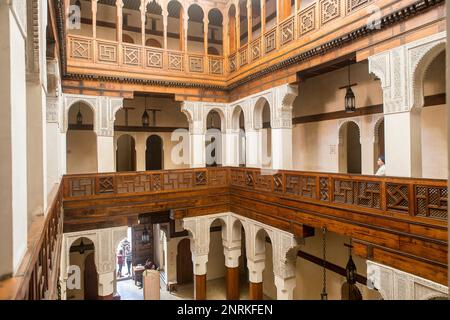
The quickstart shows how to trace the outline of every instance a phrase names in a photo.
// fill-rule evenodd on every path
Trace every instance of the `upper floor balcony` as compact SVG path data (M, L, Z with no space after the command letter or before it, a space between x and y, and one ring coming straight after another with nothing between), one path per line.
M240 81L266 69L282 66L293 59L325 55L330 49L348 42L391 23L385 19L391 14L399 19L410 14L405 8L419 8L417 0L365 0L353 1L331 0L232 0L215 1L201 0L195 3L175 0L65 0L66 20L66 54L68 74L104 76L110 79L125 79L151 81L163 81L185 85L206 85L213 88L224 89L239 85ZM348 54L341 51L333 57Z

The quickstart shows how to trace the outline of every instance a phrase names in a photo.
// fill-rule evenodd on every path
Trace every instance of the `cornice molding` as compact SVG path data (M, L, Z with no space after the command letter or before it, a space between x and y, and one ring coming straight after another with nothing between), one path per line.
M112 82L136 84L142 84L166 87L187 88L195 88L226 91L230 91L244 84L285 68L305 61L317 56L323 55L331 51L339 48L354 40L382 31L386 28L393 25L406 20L435 6L445 2L445 0L421 0L381 17L380 27L376 29L366 25L358 28L346 34L333 39L323 44L277 63L262 70L249 75L228 86L213 85L194 83L188 83L179 81L151 80L111 76L109 77L103 76L67 73L67 69L65 41L66 34L64 28L64 8L61 0L59 0L56 7L59 33L61 42L61 58L63 70L63 79L71 80L82 79L96 80Z

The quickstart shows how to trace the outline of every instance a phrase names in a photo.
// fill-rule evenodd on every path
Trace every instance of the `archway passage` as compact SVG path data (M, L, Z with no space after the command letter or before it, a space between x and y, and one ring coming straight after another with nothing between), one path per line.
M208 16L209 25L208 26L208 54L215 55L222 55L223 51L223 17L221 12L218 8L214 8L209 11Z
M183 51L184 49L185 30L184 29L184 14L183 9L180 3L176 0L172 0L167 4L168 16L167 29L171 36L168 40L168 50L176 50Z
M93 251L87 255L85 262L84 275L84 300L98 300L98 278L97 271L95 263L95 256Z
M163 143L162 138L156 135L152 135L147 139L146 144L146 170L163 170Z
M155 1L149 1L146 7L145 22L145 45L151 47L163 48L162 47L161 43L165 42L163 37L164 31L163 19L161 6Z
M360 130L358 125L354 121L350 121L343 124L339 131L340 146L339 144L339 173L361 174L362 170L362 160L360 137Z
M188 10L188 38L187 51L193 53L205 53L204 43L205 39L205 36L203 28L204 18L204 13L201 7L196 4L192 4Z
M66 151L67 155L66 159L67 171L68 174L76 174L95 173L98 171L97 152L97 136L94 130L94 113L90 106L83 102L78 101L71 106L68 112L68 129L66 137Z
M205 142L206 166L210 166L215 167L223 164L223 157L222 148L223 144L222 133L221 131L223 126L222 122L223 118L223 114L216 110L212 110L207 114L206 121L206 129L207 129Z
M187 284L193 282L193 271L192 254L190 248L190 239L186 238L178 242L177 253L177 284Z
M117 172L121 172L134 171L136 170L136 158L135 141L132 136L126 134L119 137L117 142L116 163L116 168Z

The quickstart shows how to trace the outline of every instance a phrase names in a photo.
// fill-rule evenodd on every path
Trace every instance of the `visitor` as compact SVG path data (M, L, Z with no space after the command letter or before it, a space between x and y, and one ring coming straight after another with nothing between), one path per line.
M131 249L128 248L126 252L126 257L127 271L127 275L131 275L131 270L132 258L132 254Z
M378 167L378 169L376 173L376 176L385 176L385 158L382 154L378 159L377 163Z
M117 258L118 270L117 277L121 278L122 276L122 269L124 262L123 250L119 250L119 255L118 253Z

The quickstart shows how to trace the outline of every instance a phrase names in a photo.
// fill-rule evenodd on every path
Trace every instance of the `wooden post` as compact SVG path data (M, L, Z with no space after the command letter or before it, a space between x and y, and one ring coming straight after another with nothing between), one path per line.
M247 26L248 30L248 43L249 45L252 41L253 34L252 29L252 0L247 0L247 18L248 22ZM266 0L261 0L264 1Z
M263 298L263 284L262 282L258 283L249 282L249 299L252 300L262 300Z
M239 267L233 268L226 267L226 294L227 300L239 300L240 291L239 288Z
M184 32L188 32L184 30L184 13L181 7L180 11L179 16L179 49L180 51L184 51L185 45L185 39Z
M207 56L208 54L208 35L209 27L208 29L209 24L209 20L207 16L205 16L203 20L204 42L204 55Z
M202 274L204 275L195 275L194 278L194 299L197 300L206 300L206 274Z
M264 0L260 0L261 10L261 33L263 36L266 30L266 1Z
M163 21L163 30L164 42L163 47L166 51L168 47L168 36L167 38L168 30L168 11L167 9L163 9L162 11Z
M145 26L146 18L146 9L145 0L141 0L141 8L140 6L141 12L141 36L142 46L145 46L146 38L146 29L145 31L146 25Z
M241 36L240 27L240 4L238 1L238 4L236 8L236 45L236 50L239 51L240 47L240 40Z
M97 1L99 0L92 0L91 6L92 8L92 32L93 38L95 41L97 35L96 30L97 6Z
M117 0L116 3L116 15L117 13L116 20L116 40L119 44L119 47L122 42L122 30L123 26L122 23L123 17L122 12L123 4L122 0Z

